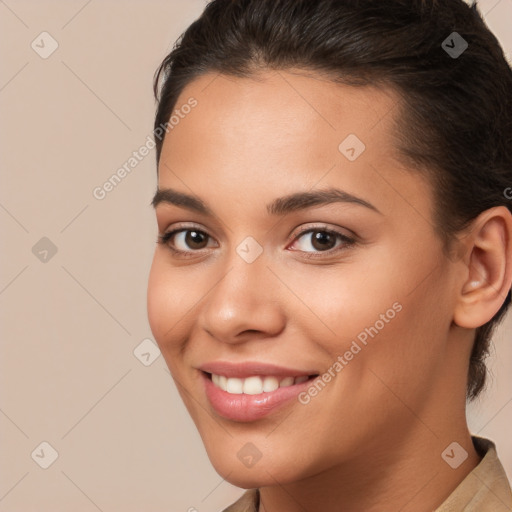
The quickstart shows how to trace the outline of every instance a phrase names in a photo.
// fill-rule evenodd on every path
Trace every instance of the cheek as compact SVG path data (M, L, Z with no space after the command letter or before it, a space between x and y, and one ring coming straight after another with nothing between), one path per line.
M151 268L148 281L147 298L147 305L148 319L153 335L160 346L167 324L167 329L169 329L169 316L167 313L167 296L165 275L163 275L162 266L159 262L156 254L155 254Z
M186 307L186 300L187 288L176 277L176 273L170 266L165 264L164 258L156 253L153 260L148 281L147 300L148 321L154 337L164 355L167 351L172 351L175 344L173 340L180 339L177 335L183 327L182 323L186 318L186 313L189 308Z
M385 312L386 303L381 303L381 309L374 313L384 313L384 320L388 317L388 323L376 321L377 316L370 320L372 328L365 327L363 333L369 333L364 351L364 364L370 372L370 378L374 381L372 386L385 394L395 394L408 404L420 404L430 392L443 362L443 347L447 338L450 325L450 311L436 284L438 276L432 276L411 293L413 287L409 287L400 292L391 295L390 299L396 299L395 304L400 303L400 309L390 320L389 310Z
M356 262L357 264L344 266L340 265L327 270L313 270L303 284L297 284L295 288L306 306L313 314L303 317L310 319L307 325L302 326L308 329L310 339L315 340L324 345L330 345L334 353L344 348L344 344L359 336L364 341L366 331L377 324L377 330L387 330L389 324L398 322L400 305L404 295L400 282L392 276L393 269L383 269L381 264L369 264Z
M309 321L303 323L303 328L308 330L310 339L315 340L329 353L333 363L346 353L351 371L342 373L354 384L358 382L364 389L363 379L375 380L375 373L386 383L407 394L422 392L420 388L426 389L442 357L442 346L450 325L449 304L443 297L442 284L446 279L441 268L436 270L436 261L422 261L417 257L403 257L384 251L370 264L339 267L328 273L321 279L308 279L307 301L315 315L308 315Z

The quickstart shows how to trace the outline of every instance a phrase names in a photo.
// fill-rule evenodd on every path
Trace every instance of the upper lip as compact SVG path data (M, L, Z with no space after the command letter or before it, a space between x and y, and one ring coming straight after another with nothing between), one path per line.
M208 373L225 376L229 378L245 378L258 375L282 377L292 377L318 375L318 372L289 368L277 365L260 362L252 362L250 361L235 363L227 361L215 361L198 366L198 369Z

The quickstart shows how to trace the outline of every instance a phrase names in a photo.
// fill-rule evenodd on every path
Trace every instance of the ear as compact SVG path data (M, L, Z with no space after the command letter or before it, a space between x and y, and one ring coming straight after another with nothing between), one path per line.
M467 328L476 328L488 322L499 310L511 288L512 280L512 214L504 205L483 211L473 222L471 227L464 238L465 252L466 256L463 260L464 269L460 284L460 290L454 314L454 322L459 326Z

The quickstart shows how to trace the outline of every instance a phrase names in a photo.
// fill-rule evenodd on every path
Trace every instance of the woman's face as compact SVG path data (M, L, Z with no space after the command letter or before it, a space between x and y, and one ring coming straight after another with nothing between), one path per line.
M389 91L343 86L303 74L280 71L261 74L257 80L206 74L185 88L176 105L177 115L164 142L160 162L156 212L159 234L180 230L156 248L148 286L148 311L151 328L185 404L198 429L214 468L230 482L244 488L297 481L358 457L368 458L419 425L416 411L432 408L447 385L465 380L463 364L448 371L445 349L450 334L454 299L453 263L442 258L441 245L432 225L432 196L426 181L397 162L392 136L392 121L398 112L397 97Z

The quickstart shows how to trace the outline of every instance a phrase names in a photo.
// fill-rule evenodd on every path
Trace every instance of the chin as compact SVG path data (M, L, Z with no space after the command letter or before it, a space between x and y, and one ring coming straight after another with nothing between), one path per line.
M297 481L307 476L291 455L286 455L285 451L279 452L272 457L265 457L264 453L259 460L253 461L249 460L244 464L244 452L239 448L237 443L233 443L238 446L235 450L226 445L220 445L215 448L209 447L207 453L210 461L215 470L220 476L233 485L241 488L248 489L275 485L277 480L280 484L286 484Z
M264 465L258 467L248 468L244 468L239 465L233 465L213 464L214 468L221 477L232 485L245 489L261 488L262 487L275 485L277 480L281 484L285 484L296 480L296 477L289 480L283 480L280 473Z

